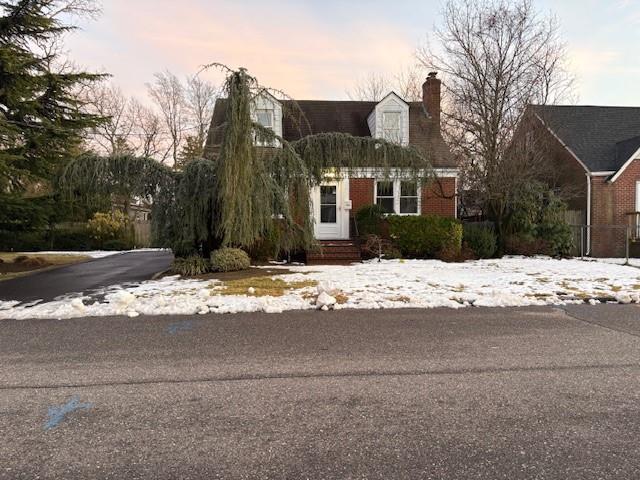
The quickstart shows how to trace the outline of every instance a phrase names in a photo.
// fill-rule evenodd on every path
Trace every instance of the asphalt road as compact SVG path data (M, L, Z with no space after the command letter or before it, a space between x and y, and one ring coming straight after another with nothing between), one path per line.
M118 284L148 280L155 274L168 268L173 258L171 252L161 251L148 251L119 254L82 263L49 270L26 276L0 282L0 300L16 300L27 302L38 300L49 301L61 295L79 292L86 292Z
M180 317L105 318L0 322L0 479L200 479L205 478L448 479L640 479L640 310L637 306L607 305L557 308L306 312Z

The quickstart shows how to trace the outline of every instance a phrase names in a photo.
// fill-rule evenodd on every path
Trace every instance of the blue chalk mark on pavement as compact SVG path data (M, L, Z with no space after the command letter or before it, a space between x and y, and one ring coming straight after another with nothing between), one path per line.
M93 404L89 403L80 403L80 397L76 395L70 399L67 403L59 407L55 406L48 408L48 419L44 427L45 430L49 430L59 425L65 418L68 414L81 409L87 410L93 407Z
M194 326L192 321L185 321L172 324L167 327L167 332L172 335L174 335L180 332L184 332L192 330Z

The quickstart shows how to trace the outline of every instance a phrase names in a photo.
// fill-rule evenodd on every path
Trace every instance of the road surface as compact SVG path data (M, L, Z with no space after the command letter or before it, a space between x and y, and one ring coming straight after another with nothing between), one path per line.
M178 317L100 318L0 322L0 479L211 479L321 478L326 479L640 479L640 310L637 306L605 305L556 308L299 312Z

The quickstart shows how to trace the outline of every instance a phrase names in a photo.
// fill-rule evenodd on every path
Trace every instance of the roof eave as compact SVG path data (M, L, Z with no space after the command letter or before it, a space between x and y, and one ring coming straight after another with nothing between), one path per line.
M538 113L534 112L534 115L548 131L560 144L564 148L583 168L587 174L591 174L592 172L587 166L568 145L564 142L538 114Z
M625 162L615 173L608 181L612 183L616 181L633 161L637 159L640 159L640 148L637 150L631 155L629 159L625 161Z

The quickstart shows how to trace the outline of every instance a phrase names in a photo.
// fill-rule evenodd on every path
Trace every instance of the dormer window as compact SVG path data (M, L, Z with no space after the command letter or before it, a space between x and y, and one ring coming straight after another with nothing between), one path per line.
M383 138L388 141L395 143L402 143L402 138L401 123L402 113L398 111L394 111L390 112L386 111L388 112L383 112Z
M282 137L283 133L282 128L282 104L266 90L257 95L253 104L251 115L254 122L265 128L272 130L278 137ZM280 142L276 140L272 142L262 141L256 138L256 145L268 147L281 147Z
M383 139L390 142L405 145L409 145L409 104L393 92L391 92L378 103L369 115L367 119L368 124L372 137Z
M274 109L256 109L256 118L257 122L264 127L269 128L273 130L274 128Z

